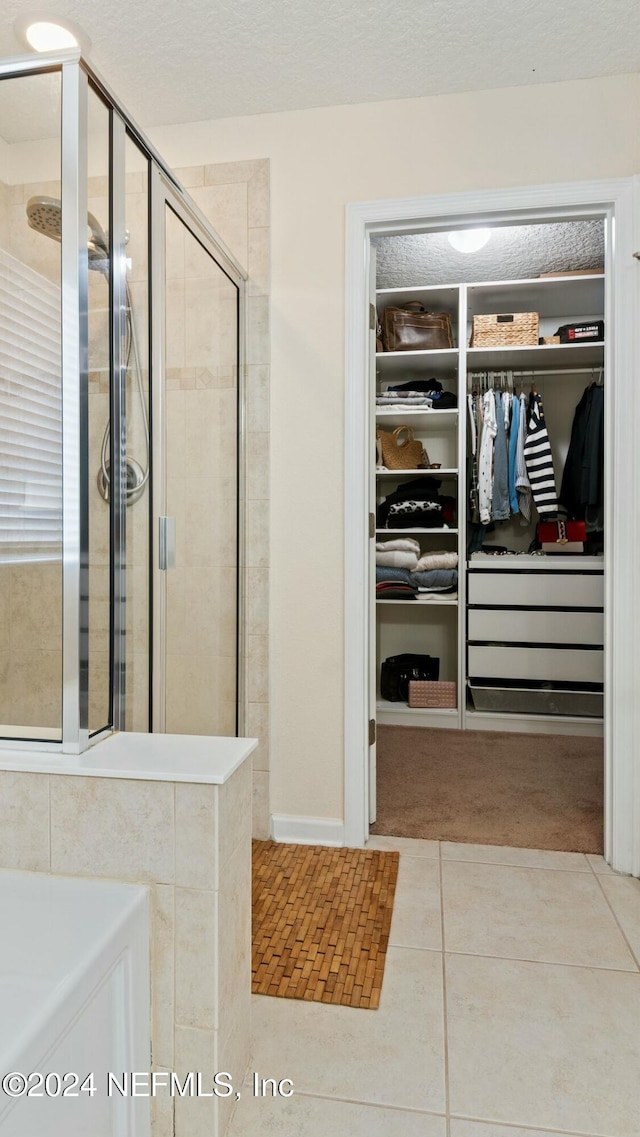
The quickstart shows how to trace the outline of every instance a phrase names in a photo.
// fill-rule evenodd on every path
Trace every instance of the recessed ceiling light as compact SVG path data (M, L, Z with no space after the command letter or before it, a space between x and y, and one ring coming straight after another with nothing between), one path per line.
M85 56L90 48L89 38L80 26L65 18L61 22L54 13L40 10L27 16L21 16L15 21L14 28L17 35L32 49L38 52L51 52L80 48Z
M78 41L73 33L62 25L47 21L38 21L31 24L26 28L25 35L30 46L39 52L51 51L79 47Z
M472 253L478 251L486 245L489 240L491 235L491 230L484 228L478 228L459 231L454 231L448 234L449 243L457 250L464 253Z

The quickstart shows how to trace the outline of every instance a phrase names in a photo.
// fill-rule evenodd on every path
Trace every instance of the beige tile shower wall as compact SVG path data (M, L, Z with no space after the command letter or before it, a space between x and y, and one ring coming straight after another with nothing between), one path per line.
M0 603L0 626L7 626L0 650L0 721L28 726L59 725L61 690L61 565L24 564L2 572L6 583ZM109 569L109 511L98 490L97 482L102 444L109 416L108 284L103 274L89 272L90 315L89 434L90 579L90 722L93 728L106 719L108 687ZM127 728L146 731L148 724L148 631L148 527L145 515L146 496L128 510L127 554L129 569L127 660L128 681ZM25 207L30 197L38 195L60 197L59 182L41 182L8 186L0 182L0 242L8 251L51 280L59 280L60 245L28 227ZM127 218L132 236L128 251L133 263L131 288L137 332L141 345L146 334L145 290L147 277L145 215L146 203L141 172L127 176ZM128 451L145 469L146 463L145 437L138 399L129 392ZM106 177L89 178L89 208L106 231L108 227L108 186ZM148 385L148 372L143 359L143 382Z
M248 272L247 296L246 485L245 614L246 653L245 670L245 735L259 738L259 748L254 754L253 791L253 831L255 837L266 838L269 834L269 638L268 615L269 565L269 517L270 499L269 476L270 401L269 284L270 279L269 162L259 160L190 167L176 170L177 176L228 247Z
M8 248L7 239L9 218L8 217L8 209L12 194L12 188L0 180L0 246L4 248Z
M61 720L62 663L61 648L62 594L61 562L41 562L27 561L18 565L0 565L0 627L2 631L0 650L0 723L17 726L50 728L53 738L60 729ZM28 228L26 202L33 195L60 196L60 182L45 182L29 185L10 185L0 182L0 245L10 254L55 283L60 281L60 246Z
M171 211L167 215L167 481L168 513L176 517L176 567L167 576L167 644L166 729L175 733L232 735L235 731L236 705L236 633L235 622L237 565L236 536L237 495L236 482L237 448L237 298L236 289Z
M250 825L251 766L247 760L223 786L10 772L0 771L0 868L138 882L150 890L151 1036L154 1068L183 1072L229 1070L236 1088L241 1087L250 1057L251 966L250 961L251 838ZM224 1137L233 1102L202 1099L175 1101L160 1096L154 1103L152 1137Z

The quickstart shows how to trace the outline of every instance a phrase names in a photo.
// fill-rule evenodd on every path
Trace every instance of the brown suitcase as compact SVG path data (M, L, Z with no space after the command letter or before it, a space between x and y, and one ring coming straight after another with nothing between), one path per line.
M448 312L435 312L426 310L423 305L417 302L412 302L402 307L388 307L384 310L382 320L382 336L385 351L396 351L439 350L453 348L453 340L451 318Z

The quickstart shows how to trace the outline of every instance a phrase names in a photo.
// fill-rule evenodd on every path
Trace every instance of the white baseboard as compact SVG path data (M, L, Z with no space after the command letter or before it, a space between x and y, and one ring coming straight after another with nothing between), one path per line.
M294 843L343 847L344 843L344 821L337 819L331 819L290 815L271 815L271 835L273 840L283 843Z

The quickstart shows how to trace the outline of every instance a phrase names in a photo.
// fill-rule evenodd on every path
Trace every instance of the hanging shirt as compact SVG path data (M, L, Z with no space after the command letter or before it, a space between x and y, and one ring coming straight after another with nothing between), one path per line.
M508 520L510 515L508 477L508 459L507 440L505 426L505 414L504 403L507 396L499 392L495 392L496 435L494 442L494 467L491 512L493 521Z
M603 499L604 461L604 388L591 384L585 390L575 412L571 432L571 438L562 480L560 500L571 518L583 519L588 508L602 505Z
M519 509L526 521L531 520L532 506L532 500L531 489L527 472L525 458L525 448L527 429L527 398L523 392L520 396L519 422L516 449L516 487Z
M509 435L508 468L509 496L511 511L514 514L519 514L519 509L518 496L516 486L516 461L520 414L520 401L514 396L512 400L512 412Z
M525 463L534 501L540 515L557 515L558 503L552 454L540 395L532 394L530 403L528 431L524 449Z
M494 391L489 389L484 395L482 401L483 423L480 447L478 489L480 520L483 525L489 524L491 520L491 510L493 487L493 469L494 443L497 431Z

